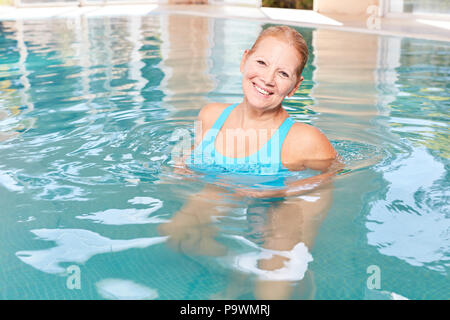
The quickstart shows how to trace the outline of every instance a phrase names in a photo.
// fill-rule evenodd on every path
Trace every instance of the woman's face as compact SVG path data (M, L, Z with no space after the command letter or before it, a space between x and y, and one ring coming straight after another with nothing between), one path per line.
M300 63L300 59L299 55L295 49L287 43L274 37L266 37L260 41L253 53L250 54L248 50L245 51L241 62L241 71L243 75L242 85L244 94L248 103L254 107L261 108L271 108L279 106L285 97L293 95L298 88L303 78L297 79L296 71Z

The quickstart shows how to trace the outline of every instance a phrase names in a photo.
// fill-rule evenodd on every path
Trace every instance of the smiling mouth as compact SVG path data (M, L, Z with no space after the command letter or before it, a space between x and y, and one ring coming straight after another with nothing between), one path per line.
M265 96L268 96L273 94L273 92L270 92L258 86L254 83L252 83L256 90L261 94Z

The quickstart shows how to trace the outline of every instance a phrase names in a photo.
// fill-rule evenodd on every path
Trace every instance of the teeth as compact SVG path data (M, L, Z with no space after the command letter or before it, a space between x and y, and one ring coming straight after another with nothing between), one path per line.
M265 95L269 95L269 92L268 92L261 88L256 85L255 84L255 89L256 87L257 91Z

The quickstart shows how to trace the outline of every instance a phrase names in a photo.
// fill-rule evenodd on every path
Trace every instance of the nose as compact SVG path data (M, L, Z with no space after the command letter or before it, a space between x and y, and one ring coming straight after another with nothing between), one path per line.
M275 72L275 70L271 68L266 68L262 75L262 79L267 86L274 86Z

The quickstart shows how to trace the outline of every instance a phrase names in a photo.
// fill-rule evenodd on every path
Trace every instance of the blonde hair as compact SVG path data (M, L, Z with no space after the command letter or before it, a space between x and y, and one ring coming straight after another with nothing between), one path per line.
M292 46L296 49L301 58L300 63L297 69L297 76L299 79L307 62L308 56L308 48L306 42L303 37L299 32L292 28L287 26L271 26L261 32L250 50L249 54L253 53L260 42L265 38L269 37L282 38L288 42Z

